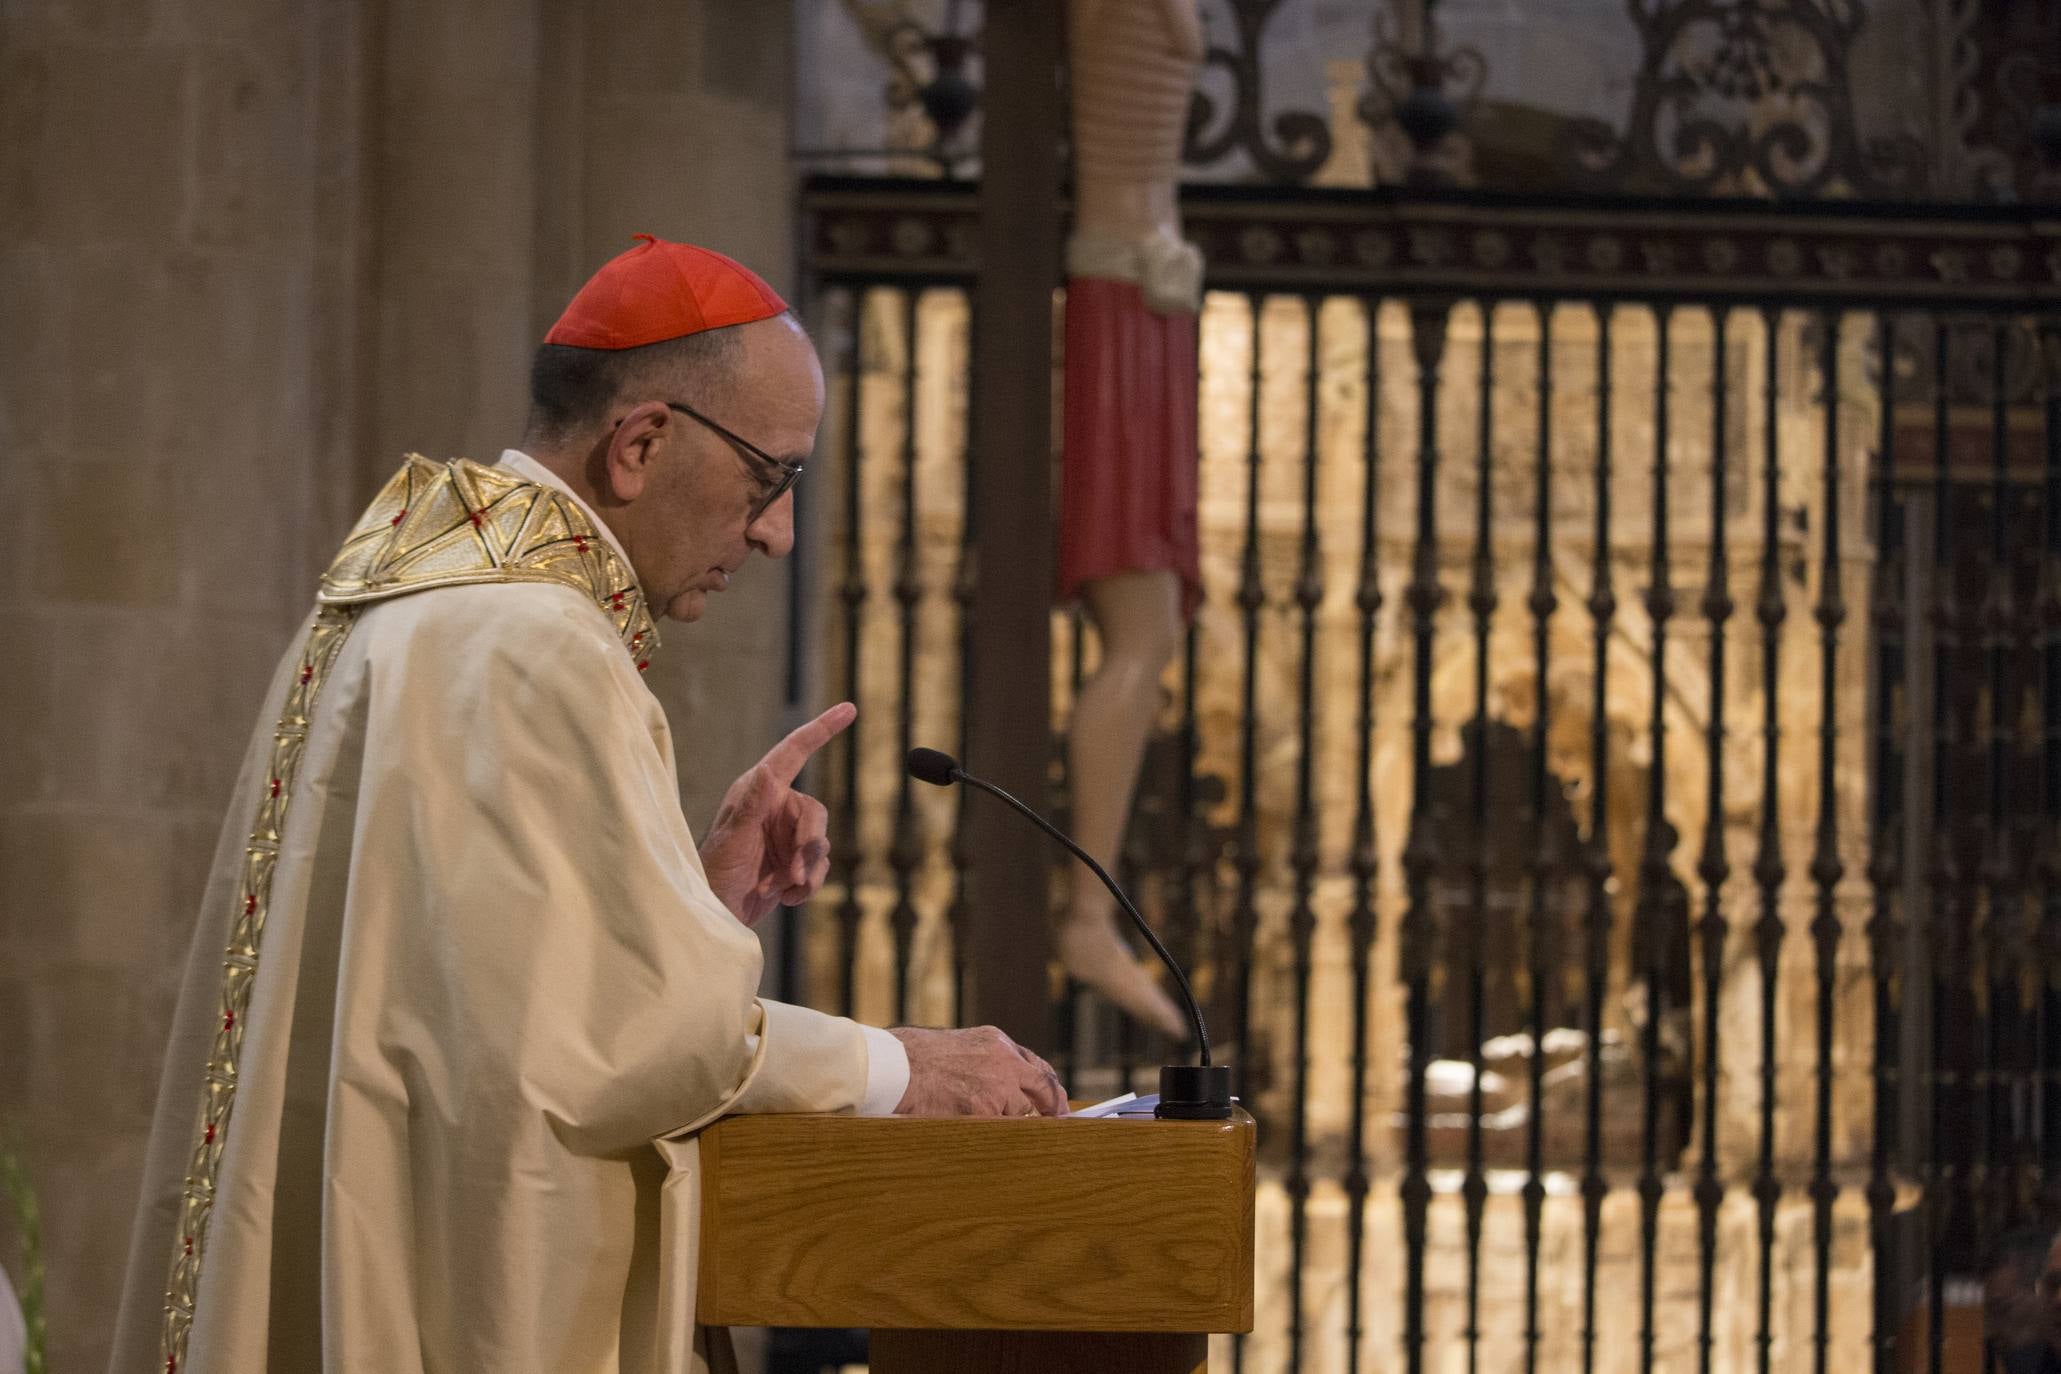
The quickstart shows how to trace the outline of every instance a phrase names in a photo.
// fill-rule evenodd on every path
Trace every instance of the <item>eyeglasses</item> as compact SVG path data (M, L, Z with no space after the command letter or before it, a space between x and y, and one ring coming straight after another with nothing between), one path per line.
M667 406L696 420L738 449L779 474L778 478L759 477L761 485L767 488L752 509L750 519L755 521L798 481L804 470L804 463L782 461L710 418L684 403L668 401Z

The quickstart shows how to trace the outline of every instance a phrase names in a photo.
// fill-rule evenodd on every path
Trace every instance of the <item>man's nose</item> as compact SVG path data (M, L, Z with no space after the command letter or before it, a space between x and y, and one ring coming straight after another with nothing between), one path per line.
M754 518L746 530L747 539L753 548L770 558L779 559L791 551L794 540L794 494L791 488Z

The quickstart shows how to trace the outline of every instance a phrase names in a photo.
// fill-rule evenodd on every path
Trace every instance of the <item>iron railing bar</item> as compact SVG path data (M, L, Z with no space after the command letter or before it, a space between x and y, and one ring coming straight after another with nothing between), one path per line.
M1872 583L1872 621L1875 644L1869 725L1872 733L1870 879L1873 900L1868 932L1874 990L1874 1131L1867 1196L1875 1278L1871 1336L1875 1374L1893 1374L1896 1354L1898 1272L1891 1151L1897 1128L1900 1095L1909 1089L1903 1077L1900 944L1902 937L1895 897L1903 878L1901 831L1904 823L1904 582L1906 567L1902 497L1895 478L1896 329L1893 315L1885 309L1877 315L1879 434L1871 482L1877 558Z
M962 759L970 754L970 705L973 693L972 612L978 577L975 489L977 472L973 418L978 412L978 371L969 365L965 369L968 396L961 436L962 459L961 528L952 596L957 615L959 719L957 748ZM967 819L966 789L954 789L954 814L950 859L954 885L946 919L951 945L952 976L949 1009L952 1025L960 1025L964 1013L968 962L966 957L972 856ZM976 304L968 294L968 342L978 335L979 319Z
M1237 598L1243 618L1239 825L1237 859L1238 889L1234 921L1240 966L1234 989L1236 1003L1233 1020L1237 1045L1246 1046L1250 1038L1253 976L1252 957L1258 918L1256 896L1261 863L1258 848L1258 653L1262 612L1265 602L1260 551L1260 499L1263 458L1261 441L1264 296L1248 296L1251 333L1249 423L1246 496L1246 527Z
M2042 530L2038 615L2042 664L2037 670L2042 737L2039 768L2038 850L2045 858L2041 868L2040 963L2047 976L2042 980L2034 1088L2038 1159L2051 1159L2061 1148L2061 319L2049 317L2039 325L2041 359L2044 364L2044 465L2040 498ZM2046 1170L2042 1182L2043 1211L2050 1216L2061 1212L2061 1167Z
M1256 293L1247 296L1251 335L1245 542L1241 557L1238 596L1243 628L1239 765L1239 808L1236 858L1237 892L1233 918L1235 957L1233 1036L1243 1062L1250 1043L1254 950L1257 921L1256 895L1261 864L1257 850L1259 827L1257 789L1258 709L1258 650L1264 591L1261 579L1259 512L1260 508L1263 297ZM1242 1374L1245 1342L1234 1335L1232 1348L1234 1374ZM1242 1087L1249 1110L1256 1106L1251 1086ZM1240 1062L1239 1073L1249 1074L1249 1063Z
M1725 846L1726 632L1733 610L1728 543L1728 404L1727 327L1730 313L1722 307L1713 312L1711 523L1710 558L1702 609L1710 630L1710 718L1704 741L1708 756L1707 817L1699 868L1706 903L1700 925L1703 977L1701 1149L1694 1194L1699 1218L1698 1365L1701 1374L1711 1374L1715 1343L1714 1298L1719 1211L1725 1193L1718 1158L1720 1004L1728 926L1724 913L1724 889L1731 872Z
M1467 1017L1468 1062L1471 1069L1465 1175L1462 1187L1466 1234L1466 1289L1463 1333L1468 1374L1475 1374L1479 1361L1480 1253L1487 1184L1483 1166L1483 1042L1485 1038L1485 943L1489 935L1486 909L1490 841L1487 785L1489 628L1497 602L1492 529L1494 380L1494 300L1485 298L1478 302L1481 332L1478 370L1476 523L1468 602L1474 625L1474 699L1468 868L1470 886L1467 930L1463 962Z
M1291 1209L1290 1229L1289 1369L1303 1367L1309 1178L1307 1171L1310 1007L1315 919L1312 898L1319 860L1315 790L1316 749L1315 744L1317 617L1324 593L1317 515L1320 458L1321 300L1313 296L1303 300L1309 343L1305 378L1303 526L1295 601L1300 613L1301 640L1297 697L1297 772L1292 866L1293 892L1290 926L1294 964L1294 1082L1289 1165L1284 1183Z
M896 733L898 757L905 757L914 744L915 660L918 633L917 614L922 598L917 534L918 392L920 382L919 293L909 289L904 292L902 325L905 350L903 382L901 515L895 580L892 589L897 611L897 672ZM918 916L913 900L914 871L923 861L923 845L913 800L913 777L901 769L898 785L893 839L888 855L895 886L895 899L889 920L894 952L893 1018L898 1025L907 1021L911 959Z
M1824 411L1824 505L1822 561L1815 617L1820 630L1819 812L1811 874L1817 905L1811 930L1816 956L1817 1081L1815 1085L1815 1154L1810 1190L1814 1220L1813 1374L1827 1374L1830 1344L1830 1293L1833 1211L1838 1189L1832 1178L1833 1070L1837 960L1841 926L1835 899L1845 870L1839 854L1837 771L1839 728L1838 632L1846 614L1841 567L1841 484L1839 352L1842 316L1834 311L1824 316L1820 371Z
M1949 361L1952 334L1943 318L1934 323L1934 494L1932 566L1935 627L1933 654L1933 810L1935 840L1928 905L1934 949L1933 1047L1930 1077L1934 1112L1927 1153L1931 1167L1926 1191L1929 1231L1927 1354L1929 1374L1943 1374L1946 1246L1956 1213L1955 1196L1961 1185L1955 1162L1948 1156L1955 1091L1953 1028L1961 995L1956 974L1957 956L1965 941L1957 927L1959 904L1954 853L1951 752L1956 736L1949 676L1953 650L1957 647L1959 618L1951 548L1950 413Z
M1596 306L1597 420L1596 501L1593 580L1588 603L1594 630L1591 710L1590 821L1585 853L1589 891L1584 920L1586 1095L1584 1119L1583 1211L1582 1374L1593 1374L1595 1361L1598 1270L1602 1235L1602 1207L1610 1188L1601 1167L1603 1005L1608 991L1611 928L1610 885L1612 863L1609 847L1608 651L1616 609L1612 553L1612 306Z
M1984 1061L1983 1201L1977 1224L1982 1234L1993 1234L2016 1222L2009 1155L2013 1147L2007 1048L2015 1039L2017 923L2015 919L2007 800L2013 785L2007 648L2013 619L2011 580L2008 362L2010 335L2005 321L1991 323L1991 460L1988 564L1982 622L1986 708L1978 724L1985 730L1982 891L1988 987Z
M844 564L842 581L844 697L856 703L860 701L863 611L868 594L861 541L863 528L863 473L862 396L865 367L864 347L868 290L859 287L850 293L850 362L846 392L846 411L841 442L844 464ZM832 849L841 896L837 911L839 1006L845 1016L855 1010L857 935L863 912L858 893L862 853L859 820L860 789L859 772L862 721L856 718L843 734L839 794L839 842Z
M1671 569L1669 513L1672 312L1664 305L1655 312L1656 358L1651 581L1645 600L1652 627L1650 753L1646 825L1636 918L1644 936L1645 1018L1642 1037L1643 1090L1641 1163L1637 1185L1641 1217L1639 1350L1642 1374L1653 1371L1656 1341L1657 1255L1659 1207L1664 1189L1658 1161L1662 979L1674 932L1670 897L1676 885L1672 871L1673 829L1666 817L1666 652L1668 627L1675 608Z
M1771 306L1763 309L1764 357L1763 545L1756 613L1762 636L1762 687L1761 696L1763 748L1761 824L1754 870L1761 913L1754 929L1761 972L1760 1151L1753 1187L1757 1208L1760 1277L1756 1334L1756 1361L1760 1374L1770 1374L1774 1336L1772 1327L1776 1209L1782 1189L1775 1170L1777 1069L1776 1033L1780 959L1785 929L1780 907L1785 870L1781 848L1778 696L1781 632L1786 613L1780 564L1779 435L1779 374L1780 308Z
M1195 783L1200 750L1197 695L1199 632L1192 619L1183 632L1182 665L1178 745L1180 764L1177 791L1179 849L1172 895L1171 929L1172 947L1188 968L1197 967L1204 956L1201 940L1197 893L1207 859L1201 798ZM1208 957L1214 959L1218 951L1210 950Z
M1380 454L1380 375L1379 299L1365 299L1366 334L1363 451L1364 484L1361 514L1361 558L1354 606L1358 615L1359 657L1352 858L1353 904L1349 925L1352 936L1352 1079L1347 1172L1344 1183L1348 1202L1346 1374L1359 1374L1363 1321L1363 1282L1366 1206L1370 1185L1366 1147L1366 1090L1368 1071L1369 1002L1372 953L1377 936L1376 885L1379 870L1372 788L1376 633L1383 597L1381 589L1378 511Z
M1431 881L1447 868L1442 851L1444 837L1425 813L1433 728L1431 694L1436 616L1444 597L1440 582L1437 510L1439 383L1449 321L1447 304L1420 300L1411 309L1412 342L1418 368L1418 433L1416 539L1406 599L1412 614L1413 659L1411 739L1412 785L1410 836L1405 855L1408 898L1401 935L1403 976L1407 1002L1408 1067L1405 1094L1406 1165L1401 1186L1406 1256L1403 1333L1407 1374L1421 1374L1424 1363L1425 1262L1431 1186L1428 1172L1425 1107L1431 1008L1431 973L1438 918L1432 907Z
M1541 1336L1539 1313L1543 1211L1546 1193L1543 1177L1545 1016L1549 972L1546 962L1546 924L1559 919L1560 906L1547 900L1555 869L1545 822L1550 776L1548 755L1550 626L1557 605L1553 551L1553 404L1552 307L1541 300L1533 302L1539 335L1537 360L1533 566L1528 608L1532 615L1536 704L1526 800L1531 861L1526 934L1527 1029L1531 1043L1527 1088L1526 1175L1522 1196L1525 1232L1524 1361L1526 1374L1536 1374Z
M2040 767L2044 733L2040 715L2041 584L2045 569L2039 542L2044 532L2038 504L2041 487L2020 474L2013 481L2012 577L2014 585L2011 622L2015 706L2006 822L2012 845L2011 893L2018 949L2038 951L2043 936L2040 814L2046 803ZM2020 958L2012 964L2014 1054L2011 1061L2012 1183L2012 1226L2020 1227L2039 1221L2042 1172L2039 1123L2041 971L2036 961ZM2028 373L2038 378L2039 342L2035 332L2023 335Z

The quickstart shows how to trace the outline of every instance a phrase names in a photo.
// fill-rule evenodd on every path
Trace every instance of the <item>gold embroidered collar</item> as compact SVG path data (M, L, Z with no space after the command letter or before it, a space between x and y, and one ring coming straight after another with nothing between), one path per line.
M610 619L641 672L659 645L658 633L634 574L575 501L560 491L463 458L439 463L412 453L367 509L321 580L317 600L326 605L355 605L442 586L524 581L560 583L587 594Z

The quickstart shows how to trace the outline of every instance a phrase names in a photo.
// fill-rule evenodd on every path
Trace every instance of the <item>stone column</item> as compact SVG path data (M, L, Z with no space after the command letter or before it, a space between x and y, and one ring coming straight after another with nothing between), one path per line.
M787 7L735 0L658 8L616 0L550 6L536 118L536 265L525 344L532 347L585 277L642 232L703 244L744 261L794 301L793 174L788 156L791 20ZM792 579L810 557L805 533L795 557L780 565L754 559L695 626L661 626L665 645L646 680L666 706L673 727L688 820L700 831L729 781L759 758L788 722L783 699ZM803 503L823 494L804 480ZM734 423L749 438L748 415Z
M103 1367L168 1021L208 861L261 693L343 529L405 449L491 459L522 432L529 351L578 281L638 229L715 244L791 286L787 10L735 0L651 11L608 0L294 5L262 0L23 0L0 15L0 485L0 721L0 1128L18 1121L43 1209L52 1368ZM785 664L786 570L754 567L701 627L678 627L652 676L676 723L691 818L703 823L721 787L777 733ZM0 1206L0 1265L16 1261L12 1221Z
M526 408L524 383L531 346L530 298L537 186L534 152L539 116L539 12L534 0L462 0L441 5L384 5L378 49L379 82L366 133L371 250L376 267L369 284L374 363L368 377L363 482L367 494L411 449L436 458L463 455L490 462L518 438Z
M326 395L330 369L351 351L356 303L337 288L349 215L339 212L357 141L358 13L256 3L84 4L29 0L0 18L0 490L7 568L0 590L0 1020L0 1127L17 1123L42 1208L52 1369L102 1367L177 976L235 767L272 665L305 610L350 492L350 425ZM11 1209L0 1207L0 1263L16 1264Z

